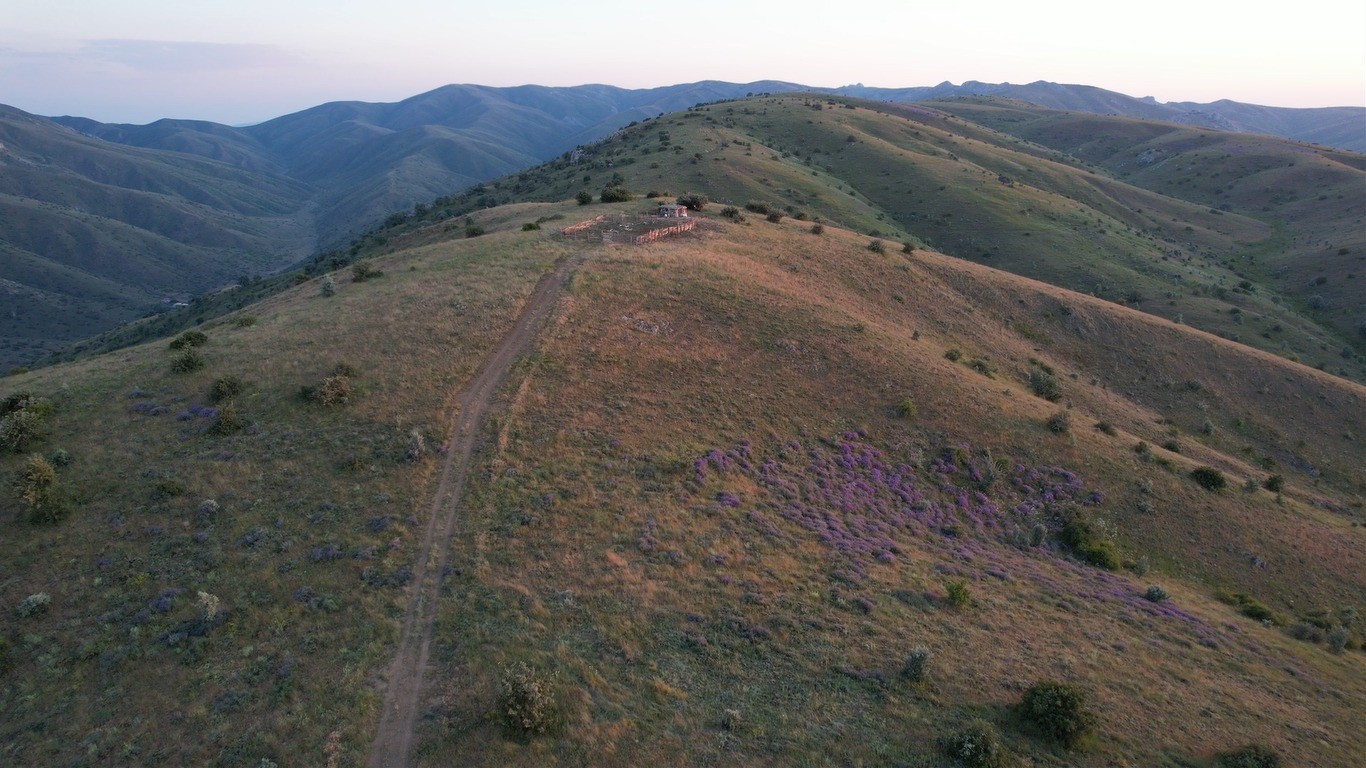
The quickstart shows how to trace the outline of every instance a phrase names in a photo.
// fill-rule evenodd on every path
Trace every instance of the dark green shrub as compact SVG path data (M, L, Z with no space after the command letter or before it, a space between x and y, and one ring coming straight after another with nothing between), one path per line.
M1080 559L1096 567L1112 571L1118 570L1121 565L1121 560L1112 542L1098 534L1084 512L1075 507L1062 512L1062 526L1058 537Z
M352 281L358 283L384 276L384 272L376 268L368 261L362 260L352 265Z
M691 210L696 211L702 211L710 201L705 195L688 193L681 195L677 198L677 204L682 205Z
M464 236L467 238L475 238L483 235L486 233L485 229L477 225L470 224L472 225L467 225L464 231Z
M1168 591L1157 585L1150 585L1145 592L1145 598L1152 602L1161 602L1167 600L1169 597Z
M720 211L720 215L724 218L739 221L744 219L739 209L733 206L726 206Z
M1050 402L1057 402L1063 398L1063 390L1061 385L1051 373L1037 366L1032 366L1028 376L1030 388L1033 394Z
M1181 454L1181 446L1179 442L1173 439L1162 442L1162 447L1167 450L1173 453Z
M1046 737L1068 748L1074 747L1082 738L1094 729L1096 721L1094 714L1087 709L1087 694L1077 686L1055 681L1040 681L1031 686L1025 693L1020 704L1020 712L1024 719L1033 725Z
M1105 421L1095 423L1094 428L1104 434L1111 436L1117 435L1117 431L1113 425Z
M202 355L194 348L186 348L173 358L170 365L171 371L175 373L188 373L196 371L205 366L205 361Z
M918 683L924 681L928 675L929 669L932 659L932 652L924 646L919 646L911 650L904 661L901 674L910 681Z
M218 403L232 400L244 391L245 386L241 380L233 376L224 376L216 379L211 386L208 395L208 400L212 403Z
M234 327L241 328L251 327L257 324L258 320L257 316L245 315L233 319L232 324ZM295 277L307 279L301 274ZM303 280L296 280L296 282L303 282Z
M966 581L959 579L945 583L947 595L946 601L951 607L958 608L965 608L971 606L973 601Z
M918 414L918 406L911 398L907 397L898 402L896 408L897 414L901 417L907 419L915 419Z
M532 222L527 222L522 225L521 230L524 231L536 231L541 229L540 223Z
M902 251L901 252L905 254L912 254L915 249L911 242L908 241L903 243Z
M768 203L756 201L751 201L745 205L745 209L754 213L762 215L767 215L773 210L773 206Z
M870 241L867 247L871 252L878 254L884 254L886 249L883 241L875 239Z
M169 348L173 350L178 350L201 346L207 343L208 337L202 332L193 330L184 332L170 342Z
M1055 413L1046 420L1045 425L1048 430L1056 434L1065 434L1070 431L1071 425L1071 417L1069 411L1063 410Z
M945 739L944 744L944 753L965 768L1002 768L1009 764L1009 752L1002 743L996 729L988 722L978 719L969 723L962 729Z
M1155 458L1151 448L1148 443L1141 441L1135 446L1134 450L1136 454L1141 461L1150 462Z
M956 362L961 359L962 353L960 349L956 348L951 348L944 353L944 357L952 362Z
M1219 470L1206 466L1201 466L1191 471L1190 476L1197 484L1209 491L1219 491L1224 489L1227 485L1227 481L1224 475Z
M591 204L593 200L592 194L586 190L581 190L575 196L578 205L583 206Z
M1283 476L1278 474L1273 474L1266 479L1263 483L1263 487L1267 490L1276 493L1280 493L1284 490L1285 484L1285 480Z
M508 732L523 737L548 733L558 726L561 718L553 679L535 671L522 662L516 662L503 668L498 687L498 718Z
M626 202L634 199L633 195L624 186L614 186L603 189L600 195L601 202L606 203Z
M1219 753L1215 759L1215 768L1280 768L1283 764L1279 754L1270 748L1262 745L1248 745L1238 749Z
M810 228L810 232L815 235L822 235L824 231L823 224L817 223Z
M768 222L775 223L780 223L784 216L782 212L776 210L772 210L764 217Z
M321 285L320 294L324 297L330 297L335 295L336 292L334 279L331 274L324 276Z
M11 646L9 640L4 636L0 634L0 676L5 675L13 669L15 663L12 654Z

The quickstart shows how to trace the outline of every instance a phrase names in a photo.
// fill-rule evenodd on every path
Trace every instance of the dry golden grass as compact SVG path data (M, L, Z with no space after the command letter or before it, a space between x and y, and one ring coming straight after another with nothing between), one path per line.
M1364 748L1351 715L1360 704L1360 665L1246 620L1213 599L1211 583L1238 586L1290 610L1292 605L1360 602L1365 590L1356 527L1305 503L1316 494L1353 501L1359 468L1324 434L1360 428L1360 387L1137 312L931 253L874 255L863 237L833 230L817 239L802 222L713 227L707 237L646 248L607 248L580 273L565 316L513 386L487 473L474 488L441 629L450 642L436 678L445 680L420 763L640 765L840 763L927 759L935 739L973 715L1001 722L1013 747L1046 763L1060 759L1025 735L1008 710L1028 683L1047 676L1079 681L1093 693L1103 735L1068 764L1155 764L1203 757L1248 740L1266 741L1295 760L1331 764ZM1118 577L1137 596L1150 583L1172 584L1172 601L1194 617L1188 624L1137 617L1121 604L1090 597L1114 576L997 546L989 555L1016 579L974 581L975 608L965 613L900 603L891 594L942 593L944 554L930 543L874 575L870 615L834 600L830 551L797 529L781 543L758 533L736 512L701 511L706 499L680 492L694 457L748 438L760 446L832 435L865 426L878 444L917 465L940 446L966 441L999 455L1071 467L1109 497L1101 511L1129 556L1150 555L1159 572ZM1170 454L1171 470L1141 462L1130 449L1140 439L1161 443L1170 420L1253 409L1325 472L1318 479L1298 475L1283 506L1265 492L1210 495L1184 477L1196 463L1215 463L1237 479L1265 475L1226 450L1238 442L1183 435L1184 454ZM515 658L562 673L570 725L557 735L525 744L503 739L480 719L498 666ZM1050 436L1040 423L1058 407L1031 396L1024 378L1031 357L1049 362L1062 378L1076 426L1068 437ZM1308 399L1349 407L1287 414L1240 376L1224 376L1227 366L1244 366ZM935 648L932 684L916 690L894 680L904 652L921 643ZM942 357L951 345L991 359L1001 371L992 379ZM1171 377L1200 378L1207 410L1186 403ZM889 687L853 680L840 667L890 672ZM744 477L727 477L725 489L745 499L764 498ZM920 406L914 423L896 418L893 405L907 395ZM1089 426L1104 418L1123 430L1111 437ZM736 731L722 724L731 708L742 713ZM772 633L758 640L743 634L757 625ZM1151 499L1156 511L1135 512L1138 500ZM1254 569L1248 551L1270 564Z

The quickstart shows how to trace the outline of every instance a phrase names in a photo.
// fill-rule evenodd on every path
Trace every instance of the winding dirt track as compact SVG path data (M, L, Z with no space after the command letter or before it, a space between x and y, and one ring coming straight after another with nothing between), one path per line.
M510 332L499 342L458 398L458 412L450 431L447 451L438 486L432 500L428 524L420 543L412 596L402 624L397 650L387 681L379 727L367 761L368 768L408 768L425 669L428 662L440 586L449 555L449 543L455 527L456 515L477 439L495 396L514 362L532 342L543 320L549 315L574 269L584 260L581 254L562 259L537 285Z

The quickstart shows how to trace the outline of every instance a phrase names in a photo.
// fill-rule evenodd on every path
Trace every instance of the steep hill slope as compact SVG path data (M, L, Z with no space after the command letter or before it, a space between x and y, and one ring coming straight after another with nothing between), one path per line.
M0 107L0 269L0 285L7 300L0 316L0 364L4 369L34 360L43 353L146 313L165 297L202 292L248 274L275 270L311 251L313 242L307 187L278 175L254 172L188 155L138 149L88 138L45 119Z
M25 450L52 457L60 494L0 495L10 552L0 578L0 619L4 758L25 765L129 762L227 765L361 763L374 740L405 613L432 605L431 661L419 690L415 765L937 763L941 740L983 717L1008 749L1042 765L1202 765L1217 751L1261 741L1293 764L1341 764L1362 752L1360 628L1345 609L1366 599L1360 523L1365 392L1359 385L1142 312L929 251L870 250L868 235L800 221L724 220L710 207L695 234L643 248L561 238L551 230L587 213L635 216L642 201L584 208L559 200L477 210L467 225L414 220L356 248L371 269L333 274L334 297L315 279L204 327L203 368L188 371L164 340L0 381L0 397L28 390L53 405L15 404L44 425ZM568 258L577 265L546 323L496 393L492 415L453 433L471 393L544 275ZM1095 732L1070 751L1050 743L1014 709L1025 687L1047 677L1081 686L1097 716ZM475 447L454 508L440 479L463 441ZM500 726L500 679L522 710L549 731ZM5 454L0 470L35 487L25 454ZM24 521L31 512L65 500L68 514L44 526ZM1206 491L1191 475L1200 466L1217 469L1229 487ZM901 671L915 646L929 650L922 680ZM423 534L440 514L456 522L449 536Z

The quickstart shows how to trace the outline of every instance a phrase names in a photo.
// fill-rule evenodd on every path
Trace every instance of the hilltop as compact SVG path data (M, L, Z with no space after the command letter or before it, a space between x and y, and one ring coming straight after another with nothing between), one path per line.
M952 178L984 202L952 212L982 217L999 192L1029 185L1034 237L1078 254L1075 268L1127 276L1163 249L1228 248L1265 235L1262 221L1162 197L1110 178L1071 188L1096 202L1133 199L1176 244L1089 212L1033 179L1073 180L1061 161L1000 166L1004 155L938 111L923 122L799 96L693 110L635 126L579 156L433 204L325 259L296 285L204 324L169 350L166 338L0 380L0 398L31 427L24 451L0 458L0 470L30 493L0 496L10 553L3 579L3 755L14 763L361 764L375 745L410 744L413 765L943 763L954 736L985 728L1009 751L1037 765L1211 765L1215 755L1256 741L1293 764L1344 764L1366 749L1355 715L1362 705L1362 462L1366 390L1353 382L1144 311L995 268L1027 264L1003 246L982 264L941 254L923 240L954 242L950 229L908 231ZM707 194L696 231L643 248L559 237L558 228L597 215L633 221L654 201L576 204L583 187ZM1069 749L1030 724L1016 706L1029 686L1050 678L1078 687L1089 699L1095 730ZM854 190L831 170L896 162L891 140L921 142L912 195L883 178ZM779 129L809 120L823 129L778 147ZM893 192L927 202L895 215L877 200ZM1128 244L1110 266L1094 242ZM404 673L407 658L431 660L420 680ZM768 201L771 216L742 210L748 200Z
M703 103L761 93L819 92L860 96L885 102L910 102L986 94L1027 100L1046 109L1100 112L1280 135L1361 149L1362 109L1281 110L1227 102L1176 107L1085 86L1035 82L1025 86L971 82L905 89L876 89L856 85L822 90L773 80L741 84L707 81L636 91L597 84L567 88L450 85L394 103L333 102L243 128L192 120L162 120L146 125L105 124L81 117L42 118L5 107L3 118L9 185L3 192L12 224L0 238L7 253L0 276L16 307L0 323L0 370L33 362L43 354L164 306L161 301L187 298L290 268L316 249L335 248L387 218L419 212L434 198L523 170L648 118ZM971 250L979 239L963 231L941 236L945 249ZM882 212L912 233L897 201L877 200ZM1269 200L1244 213L1281 219L1282 200ZM805 141L798 122L771 138L797 146ZM1279 180L1285 195L1318 196L1295 179ZM850 186L864 185L869 167L840 168ZM1309 339L1288 341L1287 352L1303 356ZM945 217L930 228L972 230ZM1281 142L1273 154L1306 151L1306 147Z

